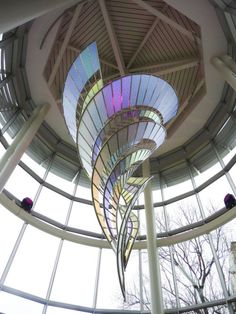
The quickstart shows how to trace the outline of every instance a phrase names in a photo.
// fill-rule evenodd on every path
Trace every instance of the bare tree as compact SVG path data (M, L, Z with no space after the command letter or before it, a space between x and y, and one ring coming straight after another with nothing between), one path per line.
M200 237L168 247L159 248L159 252L162 277L162 283L164 303L165 308L175 308L177 303L181 306L190 306L194 304L207 302L207 301L220 299L224 297L215 264L215 260L212 253L212 248L211 244L213 243L218 260L222 268L227 261L230 251L229 246L230 244L226 237L222 228L219 228L209 235L204 235ZM200 219L197 216L197 211L191 206L186 207L180 205L174 222L176 226L180 226L191 224ZM143 300L141 301L135 289L128 293L127 302L130 304L143 302L143 309L150 309L150 297L147 290L148 284L144 283ZM203 314L207 314L214 313L218 314L229 313L223 306L216 306L213 308L206 308L193 311L192 313ZM167 230L167 223L164 223L164 219L157 219L157 230ZM215 211L214 206L207 210L210 215ZM174 284L173 275L177 279ZM171 223L171 219L166 220ZM143 280L148 281L144 278Z

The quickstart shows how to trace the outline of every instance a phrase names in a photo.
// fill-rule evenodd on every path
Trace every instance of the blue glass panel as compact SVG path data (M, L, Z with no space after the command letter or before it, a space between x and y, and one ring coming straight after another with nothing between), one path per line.
M111 85L107 85L103 90L103 94L105 102L106 107L106 111L108 115L108 117L110 117L114 114L114 110L112 104L112 94Z
M159 102L159 97L162 92L162 90L165 86L166 83L160 79L158 77L156 80L156 86L153 94L150 101L151 106L157 108L158 110Z
M128 77L123 77L122 80L122 108L125 108L129 107L130 103L130 90L131 80L131 76L126 76Z
M93 42L93 43L89 45L90 54L92 58L91 57L91 61L93 65L94 72L98 71L100 68L99 58L97 48L96 42Z
M136 139L139 141L143 138L143 135L145 131L146 125L146 123L142 122L140 124L139 122L139 127L138 127Z
M69 88L71 93L72 93L76 101L79 97L79 95L80 93L71 77L70 76L70 75L67 76L66 85L67 87L65 88Z
M128 144L129 142L132 146L134 143L134 141L136 137L137 133L138 124L136 123L131 125L130 125L128 129Z
M71 70L70 68L69 74L72 78L76 85L79 91L81 92L84 86L84 85L79 74L76 69L75 65L72 65Z
M140 80L140 75L133 75L132 78L131 85L131 89L130 102L131 106L135 106L137 103L137 95L139 90Z
M88 79L97 71L93 69L93 65L92 60L93 56L90 53L89 47L88 47L80 54L81 62L83 65L84 70Z
M77 72L81 79L83 83L83 85L85 85L88 79L88 76L86 72L83 64L82 63L80 58L77 58L74 64Z
M101 120L103 125L104 125L108 118L108 117L105 104L104 102L103 93L101 92L99 92L95 97L93 101L94 101L97 107L98 112L99 110L100 118Z
M120 111L121 109L122 100L121 87L121 80L117 80L112 83L113 93L113 104L115 113Z
M151 103L151 99L155 88L157 83L157 79L156 77L150 76L150 78L148 84L148 88L145 96L144 103L146 105L150 105Z
M144 103L144 97L148 88L150 77L149 75L142 75L141 77L141 81L140 88L138 94L137 105L143 105Z

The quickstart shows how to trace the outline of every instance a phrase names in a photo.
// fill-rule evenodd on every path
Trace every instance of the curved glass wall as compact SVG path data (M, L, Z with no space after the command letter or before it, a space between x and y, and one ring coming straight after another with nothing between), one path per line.
M58 309L59 313L81 312L88 311L92 313L95 309L114 309L122 311L131 310L138 312L150 310L150 297L147 253L146 249L134 250L131 255L130 263L127 268L127 302L124 303L120 292L118 279L116 275L111 276L107 269L115 269L115 259L112 250L93 246L87 246L62 239L44 232L26 223L1 206L1 235L0 239L1 253L0 272L2 289L0 301L0 310L11 314L19 307L26 313L53 313ZM159 251L164 304L166 309L180 308L185 312L191 312L191 308L204 306L209 306L209 313L229 313L231 306L230 296L234 295L231 289L230 256L231 241L235 241L235 219L211 232L187 241L162 247ZM198 175L193 167L193 160L200 163L200 152L189 161L185 160L173 169L175 174L183 167L188 168L188 174L183 182L170 186L165 185L169 171L159 172L161 188L153 191L155 205L157 236L177 230L208 218L216 212L220 213L224 207L223 198L226 193L235 193L230 179L234 179L235 158L230 151L230 156L224 154L224 159L229 162L222 165L222 159L215 144L214 148L218 162ZM40 219L50 219L61 224L58 228L71 227L76 234L88 231L87 237L99 237L100 231L91 202L86 203L78 197L80 193L79 174L73 182L54 174L55 168L61 157L56 153L40 165L36 163L26 154L22 157L22 162L15 170L6 185L6 190L19 200L28 195L34 200L33 214L41 214ZM144 213L141 197L135 211L140 219L140 239L145 238L146 231ZM6 150L1 146L1 155ZM81 187L82 195L85 187Z

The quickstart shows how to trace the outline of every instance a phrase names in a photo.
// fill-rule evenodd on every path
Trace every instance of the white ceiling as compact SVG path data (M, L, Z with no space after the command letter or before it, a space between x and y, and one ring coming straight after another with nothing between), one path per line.
M217 19L214 9L207 0L203 0L166 0L166 4L170 5L191 19L199 25L201 30L202 51L200 56L203 60L206 87L207 93L198 104L187 116L185 119L181 118L175 124L175 131L166 142L158 151L157 154L161 154L184 143L202 127L212 112L219 101L224 83L217 72L213 67L210 62L212 56L218 55L226 52L227 48L227 44L222 30ZM55 89L52 95L52 89L48 88L47 76L45 79L45 66L46 71L52 59L52 50L55 58L55 40L58 30L61 32L61 42L65 36L66 27L66 23L64 29L60 25L61 22L67 20L65 16L57 22L47 36L42 49L40 49L40 44L45 34L54 20L63 12L60 10L56 10L51 13L36 19L33 24L29 32L26 68L32 97L36 104L47 102L52 106L46 120L48 123L62 139L69 143L73 144L71 137L68 133L60 107L60 96L57 96L62 88L60 83L53 85ZM116 30L118 45L122 57L126 66L128 61L134 51L135 45L139 46L143 39L147 34L152 24L156 17L149 12L130 1L111 1L107 4L108 12ZM100 23L103 34L103 38L99 35L99 39L100 56L107 61L115 64L117 60L108 35L104 30L105 26L100 9L96 7L97 11L95 19ZM170 32L170 27L164 23L160 23L155 29L152 39L138 54L133 64L133 67L143 66L143 63L148 64L149 50L148 44L155 45L154 38L159 42L160 29L165 28ZM191 98L191 93L194 89L187 86L188 82L188 77L196 75L197 71L193 74L193 68L189 67L183 73L182 85L186 84L187 87L181 86L181 91L186 90L188 94L181 93L183 103L187 96ZM79 32L74 32L68 45L75 47L82 42L82 36ZM160 49L154 53L167 60L172 60L166 49ZM119 76L119 70L108 66L103 66L103 70L105 74L114 73ZM135 4L140 15L140 19L134 20L129 10L133 10ZM78 30L82 27L79 23L86 20L85 16L86 12L82 12L78 20ZM178 77L176 73L170 73L166 75L167 79L182 77L179 70ZM115 7L119 2L120 8L126 8L121 15ZM131 29L131 22L127 23L127 19L133 22L132 27L136 28L137 34ZM71 50L68 46L65 54L71 55ZM147 1L149 5L153 5L159 1ZM183 43L179 42L180 46L175 49L183 49ZM89 5L98 5L90 0ZM167 48L171 45L170 41L166 42ZM78 54L74 48L73 55ZM73 10L68 14L73 16ZM96 10L90 10L91 15ZM95 39L98 34L93 34ZM195 85L198 83L195 77ZM129 41L133 44L129 46ZM59 81L56 76L55 81ZM187 47L184 52L186 55ZM161 31L164 34L165 29ZM135 40L132 41L132 35Z

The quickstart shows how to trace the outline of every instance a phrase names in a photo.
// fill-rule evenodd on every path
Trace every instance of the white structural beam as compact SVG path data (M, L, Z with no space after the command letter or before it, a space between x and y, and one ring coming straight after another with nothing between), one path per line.
M49 78L48 81L48 85L51 86L56 74L62 60L64 54L69 43L71 36L76 25L77 21L82 9L83 5L84 4L78 4L74 12L73 16L71 20L64 39L61 46L54 65Z
M63 239L77 243L94 247L105 248L110 248L109 243L105 240L91 238L66 231L55 227L49 224L38 219L32 215L28 213L18 206L3 193L0 193L0 203L11 212L18 217L27 223L35 227L40 230L48 233L61 239ZM172 245L186 241L210 232L214 230L236 218L236 206L220 216L209 222L201 226L191 230L178 234L161 239L156 239L156 245L160 247ZM140 241L135 243L134 249L142 250L147 248L147 241Z
M154 73L158 74L159 73L164 74L173 72L188 68L193 67L199 64L199 60L200 59L192 57L194 58L187 58L183 59L183 58L176 60L164 61L154 64L145 65L138 67L132 68L131 67L130 72L137 72L151 70L157 68L166 67L165 69L161 70L161 69L155 72L151 72L154 74Z
M149 38L153 31L157 25L160 19L157 16L156 18L152 25L146 34L139 46L130 60L127 66L128 70L130 68L134 61L136 57L143 47Z
M8 0L1 4L0 15L0 34L6 32L27 22L51 11L56 9L63 8L76 4L80 0L42 0L38 1L26 0Z
M0 161L0 192L2 191L7 181L14 170L16 166L19 162L23 154L32 140L34 136L44 119L49 109L49 105L45 104L45 105L37 107L34 111L30 118L25 123L21 129L16 136L12 143L8 148L4 154Z
M185 28L179 24L162 13L145 1L141 0L133 0L133 2L134 2L147 11L153 15L157 17L165 23L166 23L177 30L182 34L191 40L194 41L196 40L199 44L200 40L195 34Z
M159 262L158 249L156 245L156 237L155 218L153 205L152 190L151 182L149 182L146 187L144 191L145 214L146 220L147 244L148 257L150 281L151 303L151 314L160 314L164 313L163 298L162 294L161 277L160 265ZM148 159L142 165L143 177L150 177L150 164Z
M104 20L106 27L111 43L114 53L117 64L121 75L125 75L126 71L125 64L123 58L118 42L112 23L110 17L104 0L99 0L99 2L101 10Z
M217 57L213 57L211 60L211 62L218 71L222 78L236 91L236 65L235 63L230 56L224 55L226 56Z

